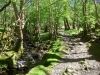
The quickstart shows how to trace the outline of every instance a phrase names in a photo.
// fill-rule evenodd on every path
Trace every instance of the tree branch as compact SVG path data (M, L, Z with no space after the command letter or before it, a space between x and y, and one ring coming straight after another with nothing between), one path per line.
M1 13L5 8L11 4L11 0L9 0L9 2L3 6L0 10Z

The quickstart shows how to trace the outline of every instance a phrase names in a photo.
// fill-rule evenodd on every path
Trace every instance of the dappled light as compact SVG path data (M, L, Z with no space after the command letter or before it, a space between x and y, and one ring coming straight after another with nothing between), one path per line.
M100 75L100 24L100 1L98 0L0 0L0 75Z

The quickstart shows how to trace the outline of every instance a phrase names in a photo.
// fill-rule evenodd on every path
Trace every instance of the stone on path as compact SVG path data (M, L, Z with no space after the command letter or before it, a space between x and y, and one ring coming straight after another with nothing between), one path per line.
M88 53L87 44L88 43L79 42L76 46L72 46L72 42L67 43L70 44L70 47L73 47L73 51L69 51L65 53L67 54L65 54L63 59L56 65L55 65L54 69L50 72L50 75L65 75L63 74L68 75L100 75L100 62L96 61L94 57ZM64 71L66 71L67 68L67 71L76 71L74 73L70 74L68 72L68 74ZM87 64L83 63L85 64L80 64L81 61L83 61L87 62ZM68 69L68 67L70 68L72 69ZM67 42L65 41L64 41L65 43Z
M83 42L79 42L79 45L83 45Z

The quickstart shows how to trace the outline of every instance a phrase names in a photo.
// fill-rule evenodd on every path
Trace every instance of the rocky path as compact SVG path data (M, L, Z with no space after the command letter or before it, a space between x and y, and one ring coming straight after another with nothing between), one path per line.
M94 57L88 53L87 43L85 42L86 43L79 41L79 38L75 38L71 36L66 35L62 38L64 39L63 41L65 42L63 42L66 46L67 48L68 46L68 51L66 52L67 51L63 51L67 54L64 55L62 60L56 65L55 66L51 73L49 74L52 75L100 75L100 62L96 61Z

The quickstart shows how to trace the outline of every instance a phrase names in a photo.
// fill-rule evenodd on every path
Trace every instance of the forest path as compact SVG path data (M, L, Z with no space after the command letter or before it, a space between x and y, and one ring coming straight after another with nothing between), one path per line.
M55 66L53 70L51 71L50 75L100 75L100 62L96 61L94 57L90 54L88 52L87 42L85 42L79 41L79 38L76 38L72 36L70 36L64 33L61 34L64 35L63 38L63 42L66 46L68 49L67 53L65 50L64 52L66 53L63 57L61 61L56 65Z

